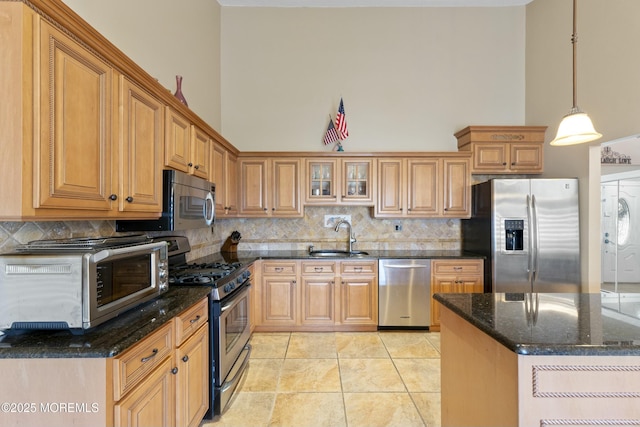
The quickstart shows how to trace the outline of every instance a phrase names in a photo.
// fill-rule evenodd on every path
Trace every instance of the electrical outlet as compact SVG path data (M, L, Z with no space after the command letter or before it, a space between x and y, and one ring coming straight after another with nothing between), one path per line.
M394 224L394 231L398 232L402 231L402 224Z
M324 218L324 227L327 228L331 228L335 227L337 223L341 220L343 220L347 221L351 224L351 215L345 215L338 214L334 215L325 215Z

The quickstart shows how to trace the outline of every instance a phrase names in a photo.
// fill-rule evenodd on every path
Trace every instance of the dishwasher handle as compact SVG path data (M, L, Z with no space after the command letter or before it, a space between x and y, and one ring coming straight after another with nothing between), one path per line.
M382 266L385 268L392 268L405 269L422 268L426 268L430 266L428 265L402 264L383 264Z

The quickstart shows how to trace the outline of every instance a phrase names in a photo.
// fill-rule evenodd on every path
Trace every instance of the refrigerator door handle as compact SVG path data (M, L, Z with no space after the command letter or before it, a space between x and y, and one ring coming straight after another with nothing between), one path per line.
M534 250L533 253L533 284L536 280L536 278L539 274L538 270L538 266L539 234L538 219L536 201L535 195L532 195L532 215L534 228L532 233L534 238L533 245Z
M532 209L532 203L531 196L527 195L526 201L527 207L527 215L528 231L527 229L528 237L528 243L527 266L527 278L528 282L532 287L533 281L533 269L534 271L533 262L533 249L532 220L533 216Z

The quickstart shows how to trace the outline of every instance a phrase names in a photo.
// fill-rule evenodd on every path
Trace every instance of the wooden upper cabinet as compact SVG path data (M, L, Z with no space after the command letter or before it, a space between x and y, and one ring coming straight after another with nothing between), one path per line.
M166 129L164 162L165 166L208 180L211 180L211 153L213 142L208 134L193 124L180 113L169 107L166 107Z
M120 190L119 207L120 211L155 212L162 212L162 144L164 132L164 125L163 104L150 94L133 83L123 76L120 76L120 87L121 135L120 140L122 157L118 158Z
M240 199L239 216L256 217L274 216L281 217L302 217L302 208L300 198L300 160L291 158L276 159L270 158L241 158L239 162L240 172Z
M442 214L444 217L465 218L470 217L471 211L471 191L470 160L467 158L462 159L448 158L442 159L443 169L443 179L442 183L443 199L443 209Z
M340 200L343 204L356 205L373 205L375 198L375 181L373 178L375 175L375 168L376 164L375 159L368 158L366 159L349 158L341 160L341 191Z
M112 209L111 195L117 192L116 187L112 187L112 163L111 154L115 147L113 143L112 98L113 72L111 67L46 21L38 19L35 31L39 31L39 55L36 59L37 84L40 88L39 107L36 112L40 125L39 143L34 144L36 149L33 155L38 159L34 163L39 181L34 183L34 208L47 208L108 211Z
M211 159L212 176L211 180L216 186L215 204L216 208L216 215L220 217L230 217L237 216L238 212L237 197L237 157L220 144L214 143L211 150Z
M339 159L313 158L307 158L305 161L305 185L304 200L305 204L314 205L333 205L338 203L339 199L340 178L339 169Z
M437 218L441 217L464 218L470 216L470 187L469 156L465 155L434 156L412 158L379 158L377 167L378 187L377 193L378 197L374 212L375 217Z
M194 175L204 179L209 180L211 171L211 160L210 155L212 147L212 140L207 133L200 129L196 126L192 125L191 139L192 157L190 164L191 169L190 172Z
M471 173L478 174L539 174L543 172L543 150L546 130L546 126L469 126L454 134L458 141L458 150L463 151L472 151L472 164Z

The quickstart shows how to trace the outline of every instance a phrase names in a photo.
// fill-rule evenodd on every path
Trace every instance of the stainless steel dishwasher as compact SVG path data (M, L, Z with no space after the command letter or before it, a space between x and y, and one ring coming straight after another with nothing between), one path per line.
M430 326L431 310L431 261L427 259L379 259L379 320L378 324L380 329L403 328L410 328L425 329Z

